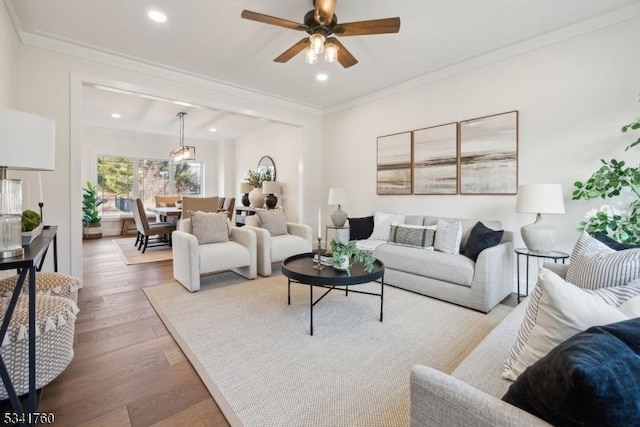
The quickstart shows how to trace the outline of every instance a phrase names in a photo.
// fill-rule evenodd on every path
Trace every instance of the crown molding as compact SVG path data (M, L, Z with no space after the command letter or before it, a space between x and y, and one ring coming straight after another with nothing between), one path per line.
M23 44L56 52L128 70L146 74L180 83L196 86L249 100L263 102L278 107L292 110L316 116L322 116L322 110L312 105L301 103L275 95L250 89L188 71L118 53L80 42L63 39L53 35L45 33L36 34L18 30L19 35ZM21 28L15 10L12 14L16 28Z
M404 82L334 106L323 109L323 115L331 114L353 108L383 98L420 87L430 83L457 75L539 49L611 26L640 17L640 4L635 4L604 13L570 25L538 35L532 38L522 41L482 54L475 57L434 70Z

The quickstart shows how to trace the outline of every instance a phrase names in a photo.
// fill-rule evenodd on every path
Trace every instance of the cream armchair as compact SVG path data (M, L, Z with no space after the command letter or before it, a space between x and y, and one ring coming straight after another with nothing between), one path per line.
M190 291L194 292L200 290L200 275L230 270L249 279L254 279L257 274L256 236L254 232L236 227L231 227L230 240L226 242L204 244L200 245L197 239L191 232L191 219L186 219L179 222L178 229L172 233L173 247L173 264L174 278Z
M257 242L257 273L265 277L271 275L272 269L272 263L280 262L293 255L304 253L312 252L312 229L309 225L286 222L287 234L272 236L269 231L261 227L261 222L257 215L247 216L244 229L252 230L255 233Z

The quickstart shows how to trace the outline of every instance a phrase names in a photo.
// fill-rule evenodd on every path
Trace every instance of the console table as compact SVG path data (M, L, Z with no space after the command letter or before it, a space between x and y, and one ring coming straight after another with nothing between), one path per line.
M26 281L28 288L28 328L29 350L28 358L29 374L29 388L26 411L24 411L15 390L4 361L0 356L0 376L7 391L13 411L19 414L24 413L34 413L36 409L36 304L35 296L36 292L36 271L40 271L49 248L53 242L54 269L57 273L57 226L49 226L44 229L39 237L33 240L29 246L25 246L24 255L10 258L0 259L0 270L16 269L18 273L18 279L10 300L8 307L0 328L0 343L4 339L19 296ZM35 425L30 422L25 425Z

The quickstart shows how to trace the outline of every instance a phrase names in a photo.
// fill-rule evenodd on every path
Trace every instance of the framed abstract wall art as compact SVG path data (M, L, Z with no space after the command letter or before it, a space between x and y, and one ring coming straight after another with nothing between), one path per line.
M517 194L518 176L518 110L504 113L472 119L460 122L460 146L459 150L460 194L482 194L513 195Z
M422 129L413 131L413 194L457 194L458 172L458 126L456 122Z
M377 139L377 195L410 195L412 192L412 169L411 165L412 159L412 132L406 132L397 134L379 137Z

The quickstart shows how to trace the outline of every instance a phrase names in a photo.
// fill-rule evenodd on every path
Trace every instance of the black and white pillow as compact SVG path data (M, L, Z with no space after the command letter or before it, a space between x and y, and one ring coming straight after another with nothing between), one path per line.
M434 250L450 254L458 254L460 249L460 245L462 237L462 226L460 221L453 224L448 223L442 219L438 219L434 243Z
M405 220L405 214L390 214L379 212L374 212L374 228L369 240L376 240L387 241L389 237L390 230L392 225L404 224Z
M627 284L640 276L640 249L629 249L622 251L616 251L583 232L574 246L566 276L566 280L583 289L595 289L605 287L619 286Z
M521 324L516 338L504 363L505 368L501 377L514 381L526 368L545 355L558 344L573 335L592 326L616 322L640 315L640 304L637 299L640 294L640 287L633 285L621 286L626 289L626 295L617 300L610 292L617 292L608 287L589 291L574 286L547 269L540 268L537 284L528 302L524 319Z
M391 228L389 238L389 243L398 245L407 246L425 249L433 249L436 226L400 225L392 225Z

